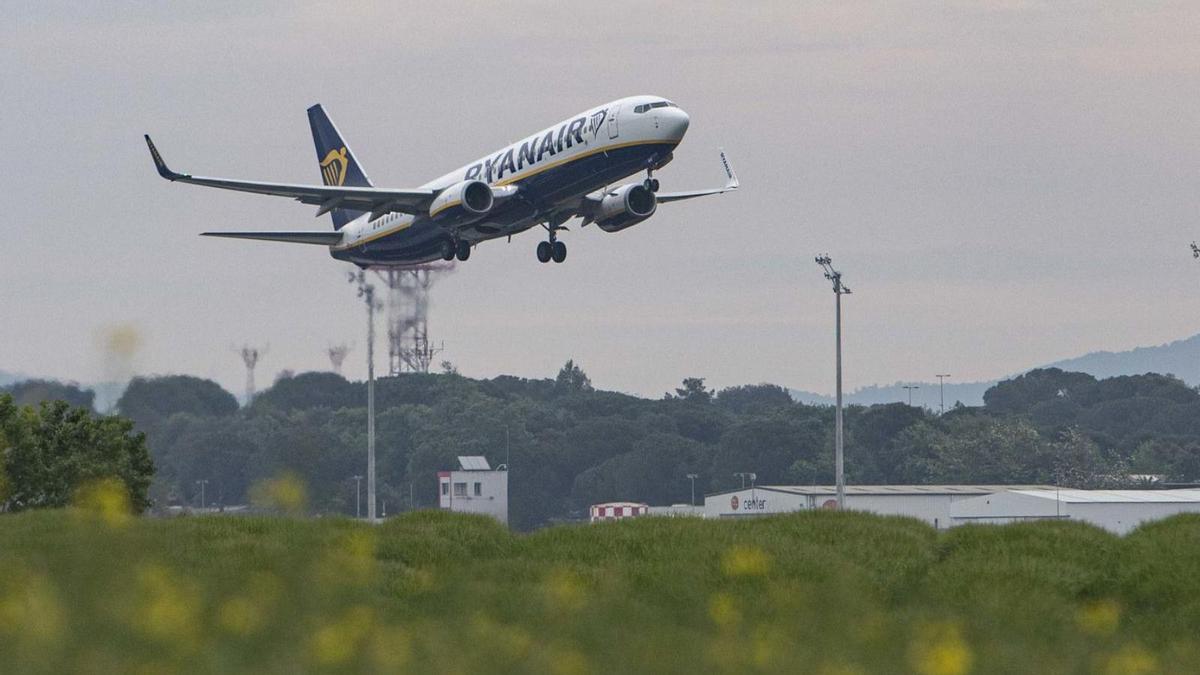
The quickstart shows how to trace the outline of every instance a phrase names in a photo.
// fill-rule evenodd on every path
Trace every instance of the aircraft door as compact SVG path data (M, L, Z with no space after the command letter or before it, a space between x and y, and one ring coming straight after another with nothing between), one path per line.
M616 105L610 112L608 119L608 131L610 139L616 139L619 133L618 124L618 119L621 105Z

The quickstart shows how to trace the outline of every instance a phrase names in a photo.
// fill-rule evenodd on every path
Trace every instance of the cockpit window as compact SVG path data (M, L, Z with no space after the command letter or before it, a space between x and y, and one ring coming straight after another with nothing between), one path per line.
M672 107L678 107L674 103L667 101L656 101L656 102L645 104L636 105L633 112L638 114L644 113L653 108Z

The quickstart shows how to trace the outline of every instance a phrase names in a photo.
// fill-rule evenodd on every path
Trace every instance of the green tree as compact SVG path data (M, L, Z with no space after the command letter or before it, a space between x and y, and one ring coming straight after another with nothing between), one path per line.
M786 389L777 385L769 384L758 384L724 388L716 396L716 403L732 412L739 414L768 413L781 408L787 408L794 405L794 401Z
M212 381L185 375L175 375L149 378L137 377L132 380L117 403L117 410L123 415L133 420L141 427L156 424L175 413L187 413L198 416L229 415L239 410L237 400L228 392Z
M593 391L593 386L590 379L586 374L572 359L567 361L560 370L555 381L555 388L560 392L588 392Z
M31 379L12 384L0 389L11 394L15 404L22 406L36 406L43 402L61 400L72 406L85 408L90 410L94 409L95 393L91 390L82 388L75 384L69 384L51 380Z
M302 410L320 407L336 410L341 408L362 406L365 401L365 388L359 384L351 383L340 375L330 372L308 372L296 375L281 377L268 389L257 395L251 405L255 408L274 408L285 411Z
M713 392L705 387L705 378L700 378L692 377L683 379L681 388L676 388L674 397L669 394L665 395L667 399L676 398L690 403L703 404L708 404L712 402L713 398Z
M149 506L148 491L154 469L142 434L134 432L131 421L117 416L98 417L84 408L72 408L62 401L41 404L38 409L15 405L10 395L4 394L0 396L0 428L3 474L7 476L7 495L0 505L0 511L19 511L34 508L59 507L69 504L78 489L96 480L111 478L119 479L128 490L133 509L139 513Z

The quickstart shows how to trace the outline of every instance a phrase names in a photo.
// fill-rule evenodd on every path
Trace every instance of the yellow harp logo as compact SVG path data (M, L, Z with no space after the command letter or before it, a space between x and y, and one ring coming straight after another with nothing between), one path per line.
M320 165L323 180L325 185L330 186L342 186L345 180L348 167L347 154L347 149L343 147L338 150L332 150L321 160Z

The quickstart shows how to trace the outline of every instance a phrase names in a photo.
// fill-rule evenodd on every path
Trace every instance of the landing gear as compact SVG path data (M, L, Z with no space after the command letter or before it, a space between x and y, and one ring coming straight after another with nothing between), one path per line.
M557 232L561 230L568 230L562 225L570 216L558 216L543 224L548 234L548 239L539 243L537 247L537 259L542 263L546 263L552 260L556 263L561 263L566 260L567 250L565 244L557 239Z
M647 190L654 193L658 192L660 185L658 179L653 178L653 168L647 168L647 177L643 183L643 187Z
M469 242L464 240L459 240L456 247L455 256L459 261L464 261L468 260L471 254L471 246Z
M442 241L440 252L442 259L445 261L450 261L454 260L457 250L455 242L448 238Z

